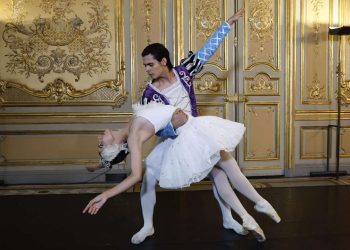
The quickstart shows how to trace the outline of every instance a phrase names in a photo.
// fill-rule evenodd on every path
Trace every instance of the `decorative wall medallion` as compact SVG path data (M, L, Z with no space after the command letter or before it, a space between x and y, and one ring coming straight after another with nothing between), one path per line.
M272 78L267 74L263 72L261 72L257 74L252 78L248 78L248 77L244 79L244 91L245 95L278 95L279 88L278 83L279 85L278 78Z
M221 95L226 93L226 80L217 78L214 74L210 73L206 73L198 79L197 77L194 81L196 92L196 94L210 94Z
M259 49L262 53L265 49L264 47L266 42L273 40L273 17L274 19L273 11L270 6L272 1L264 0L262 1L256 1L251 3L251 7L248 20L251 33L251 37L256 37L259 43ZM254 55L250 55L249 58L254 63L256 56ZM269 61L273 62L274 58L273 56L270 56Z
M67 105L75 103L119 106L121 100L126 100L124 77L125 66L124 61L122 22L123 14L123 0L110 1L96 0L80 0L70 1L66 0L14 1L6 0L0 4L1 8L8 9L6 20L1 26L0 52L3 57L1 71L1 78L0 105L42 105L63 104Z
M68 72L72 74L76 77L77 82L80 78L81 74L87 74L91 77L96 74L108 71L110 64L108 58L111 55L104 50L109 46L111 41L111 33L109 25L106 21L108 17L107 14L109 10L102 0L88 0L82 4L87 10L87 14L88 18L85 22L89 24L83 26L84 22L72 9L76 1L58 0L42 0L39 5L44 13L53 15L45 18L40 16L33 20L31 24L27 25L21 22L10 22L5 24L5 29L1 35L6 47L10 48L10 52L5 55L7 60L6 67L7 71L13 74L24 74L27 78L32 74L37 75L39 80L43 83L43 77L50 73L63 73Z
M216 29L219 25L221 21L221 17L220 13L219 2L218 0L205 0L201 1L198 1L198 6L196 9L196 18L195 16L196 24L196 28L197 32L196 37L200 37L204 36L205 41L206 40L214 33Z
M312 82L312 84L310 84L308 88L309 94L309 98L315 100L323 99L325 95L325 87L321 85L317 75L317 73L315 73L314 78Z
M347 81L342 81L341 86L341 95L343 102L348 104L349 102L350 104L350 80L345 80Z

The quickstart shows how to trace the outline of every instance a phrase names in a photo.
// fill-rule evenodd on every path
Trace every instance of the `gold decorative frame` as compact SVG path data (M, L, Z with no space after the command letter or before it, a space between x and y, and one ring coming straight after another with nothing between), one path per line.
M227 78L221 78L217 77L214 73L208 72L207 72L199 76L194 79L194 86L196 91L196 95L203 95L218 96L227 95Z
M228 118L228 105L227 103L213 102L197 102L197 108L200 116L201 111L201 107L210 107L214 108L216 107L222 109L222 115L224 116L220 117L226 119Z
M343 147L342 142L346 140L341 137L344 135L345 131L350 131L350 126L343 126L341 129L340 135L341 133L340 147L341 145L340 152L340 157L343 158L350 158L350 150L346 151L345 151Z
M245 77L244 80L244 93L245 95L254 96L279 96L279 78L274 77L270 77L269 73L263 72L259 72L253 77ZM262 77L269 80L268 82L265 81L261 82L257 77L261 77L260 79L264 80ZM253 87L256 89L251 89ZM251 85L249 84L252 83Z
M276 114L276 120L275 122L276 126L275 147L276 153L275 151L275 156L269 157L259 157L253 158L255 157L249 157L247 151L248 153L248 140L247 131L244 135L244 160L247 161L266 161L279 160L280 158L280 103L278 102L249 102L244 105L244 124L248 124L247 118L248 116L247 114L249 105L250 106L266 106L270 105L271 106L275 106Z
M245 12L244 41L244 70L249 71L259 65L263 65L269 67L275 71L279 71L281 66L281 62L279 53L280 49L281 36L280 25L280 0L258 0L253 2L245 0L244 3L245 8ZM273 50L274 54L272 58L268 58L271 60L259 61L250 63L249 58L253 55L249 55L250 46L248 46L249 42L249 35L255 35L259 41L265 41L266 36L272 35ZM274 8L270 14L269 11L270 11L267 6L270 2L274 2ZM262 43L260 51L264 51L264 42L260 42ZM249 29L249 24L253 25ZM273 30L269 33L269 29ZM253 13L253 16L249 15ZM274 20L278 22L276 24Z
M300 82L301 82L300 93L300 103L310 105L328 105L332 103L331 94L333 92L332 85L334 84L328 84L326 83L320 86L319 84L320 82L316 71L312 82L313 83L308 92L310 96L313 96L314 100L309 100L306 95L308 85L306 82L306 78L305 68L307 63L305 63L305 47L306 41L305 37L311 34L306 34L305 30L307 10L307 1L303 2L302 0L301 5L301 38L302 36L301 47ZM329 83L333 83L333 60L333 38L328 39L328 67L326 68L330 69L328 72L328 79L326 79ZM313 35L315 38L315 48L318 49L319 29L319 23L315 23L314 31ZM333 0L329 0L329 24L333 18ZM320 7L321 3L320 1L316 1L312 3L315 4L314 9L317 13L318 8ZM324 91L324 98L319 98L322 94Z
M189 41L190 50L199 50L203 44L197 45L195 36L201 35L205 37L204 41L208 40L210 36L214 33L219 25L226 19L227 7L227 0L189 0L188 14L190 18L190 23L188 35ZM218 49L213 56L205 65L212 65L216 67L222 71L226 71L228 66L228 57L227 59L228 52L227 37L223 42L223 43ZM221 53L217 58L216 63L214 60L215 54ZM221 61L221 65L219 65L218 61ZM220 6L222 12L220 14ZM197 25L199 28L197 29Z
M76 89L73 84L59 77L46 84L46 86L40 90L29 87L25 83L10 79L0 79L0 106L36 106L69 105L106 105L115 107L119 107L123 105L127 98L127 93L125 89L124 36L123 28L124 26L124 11L123 13L124 5L123 0L109 0L111 1L115 1L115 9L114 9L116 17L115 25L113 29L115 33L115 53L114 58L117 68L115 78L106 81L94 83L90 83L90 87L83 89Z
M324 154L308 154L310 155L304 154L304 142L303 144L304 138L304 131L309 130L318 130L323 131L324 134L325 132L325 138L326 138L327 138L327 127L323 126L303 126L301 127L300 128L300 159L324 159L327 157L326 144L326 139L324 143L325 147L325 151ZM331 138L332 138L331 134L330 141L332 142Z

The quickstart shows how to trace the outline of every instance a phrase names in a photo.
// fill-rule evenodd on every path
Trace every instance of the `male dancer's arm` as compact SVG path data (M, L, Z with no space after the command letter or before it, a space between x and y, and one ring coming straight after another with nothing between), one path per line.
M183 59L180 64L186 67L192 78L202 70L203 66L214 54L223 41L226 36L230 31L232 26L239 18L243 16L244 12L244 9L241 9L225 21L221 26L219 26L215 33L207 40L203 47L193 54L194 53L190 52L188 57Z
M198 52L194 53L190 52L188 57L182 60L180 64L184 66L187 70L192 78L198 73L202 70L203 66L212 56L223 41L225 37L229 32L232 28L230 26L238 20L244 14L244 10L242 8L224 22L211 37L206 43ZM176 132L171 123L169 123L164 129L159 131L156 135L164 139L169 138L176 138L177 136Z

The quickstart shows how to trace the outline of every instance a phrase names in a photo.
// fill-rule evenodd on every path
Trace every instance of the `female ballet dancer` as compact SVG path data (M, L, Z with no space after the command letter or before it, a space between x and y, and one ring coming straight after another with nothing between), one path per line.
M107 199L120 193L126 190L141 180L142 172L142 147L143 143L169 123L170 120L178 136L174 139L167 139L157 145L150 155L146 158L146 167L157 179L161 187L168 188L179 188L189 186L191 183L200 181L207 176L207 175L220 160L223 156L224 152L232 152L241 139L246 128L241 124L213 116L191 117L181 110L169 105L151 104L137 111L133 120L129 125L129 130L113 132L107 129L102 139L103 149L100 156L106 161L112 161L117 157L122 150L124 155L127 147L121 146L126 140L131 156L131 174L126 179L116 186L102 193L90 201L83 211L95 215ZM265 241L265 236L262 230L255 220L248 214L242 206L242 211L238 212L242 219L244 228L253 232L258 241ZM268 214L264 209L260 210L255 206L256 210L267 214L278 223L281 220L276 212L268 202L264 200L271 207ZM232 209L237 212L237 207L233 205ZM231 175L223 169L229 177Z

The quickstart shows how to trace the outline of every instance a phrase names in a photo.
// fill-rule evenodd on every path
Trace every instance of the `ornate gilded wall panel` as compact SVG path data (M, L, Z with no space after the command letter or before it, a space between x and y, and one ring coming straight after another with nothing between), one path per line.
M333 0L309 0L305 1L301 1L301 90L301 104L330 104L332 89L330 88L332 81L332 65L330 59L332 59L331 52L332 54L331 47L332 43L328 38L328 29L331 19L332 21Z
M222 118L226 118L227 117L226 110L227 112L226 104L222 103L212 103L198 102L198 112L200 116L207 115L213 116L217 116Z
M245 53L244 60L245 70L249 70L258 65L265 65L270 67L275 70L279 70L280 68L279 50L280 34L279 25L280 27L279 11L279 0L251 0L249 1L245 0L245 15L244 38Z
M346 127L341 129L341 134L340 151L340 157L350 157L350 127Z
M126 100L124 77L123 24L123 0L85 0L65 1L61 0L17 1L3 0L0 4L0 30L1 34L0 45L0 99L0 105L51 105L64 104L68 105L77 104L82 105L91 104L121 106Z
M309 127L300 127L300 159L313 159L326 158L327 150L327 127L311 126L307 126Z
M25 164L31 165L38 164L66 164L79 164L98 161L98 154L96 147L97 135L101 133L101 131L23 131L20 133L7 133L2 137L1 146L1 152L3 161L0 165Z
M280 135L279 112L279 103L263 102L252 102L245 105L245 111L244 124L247 126L244 141L245 148L244 149L244 160L249 161L264 161L275 160L279 159L279 145Z
M342 38L342 52L341 50L342 56L341 60L342 66L342 70L344 74L343 78L343 82L341 86L342 92L343 101L347 102L345 103L350 103L350 36L346 36ZM350 2L347 0L342 0L340 7L342 20L341 25L348 26L350 26L350 17L348 11L350 7Z
M190 27L189 25L190 50L195 51L199 50L216 30L219 25L224 21L226 8L226 0L191 0L189 4L189 11ZM222 70L227 70L227 45L225 40L222 45L218 49L215 54L211 57L207 64L215 65Z
M279 78L271 78L267 73L261 72L257 73L254 77L250 78L248 77L244 78L244 93L245 95L258 96L274 96L279 95Z
M156 42L165 43L166 12L165 6L166 2L165 0L130 0L130 10L131 46L131 50L132 58L130 58L132 67L131 71L132 87L132 102L137 102L147 83L150 80L145 72L141 54L144 48L148 45Z
M343 55L342 60L344 76L345 81L346 80L350 80L350 36L345 36L342 41L343 48L342 55ZM342 21L340 25L349 26L350 26L350 16L348 13L348 11L350 7L350 2L347 0L341 0L341 7L340 5Z
M206 73L201 76L195 78L194 83L195 87L196 95L217 95L221 96L227 94L227 79L218 78L215 74L211 73Z

